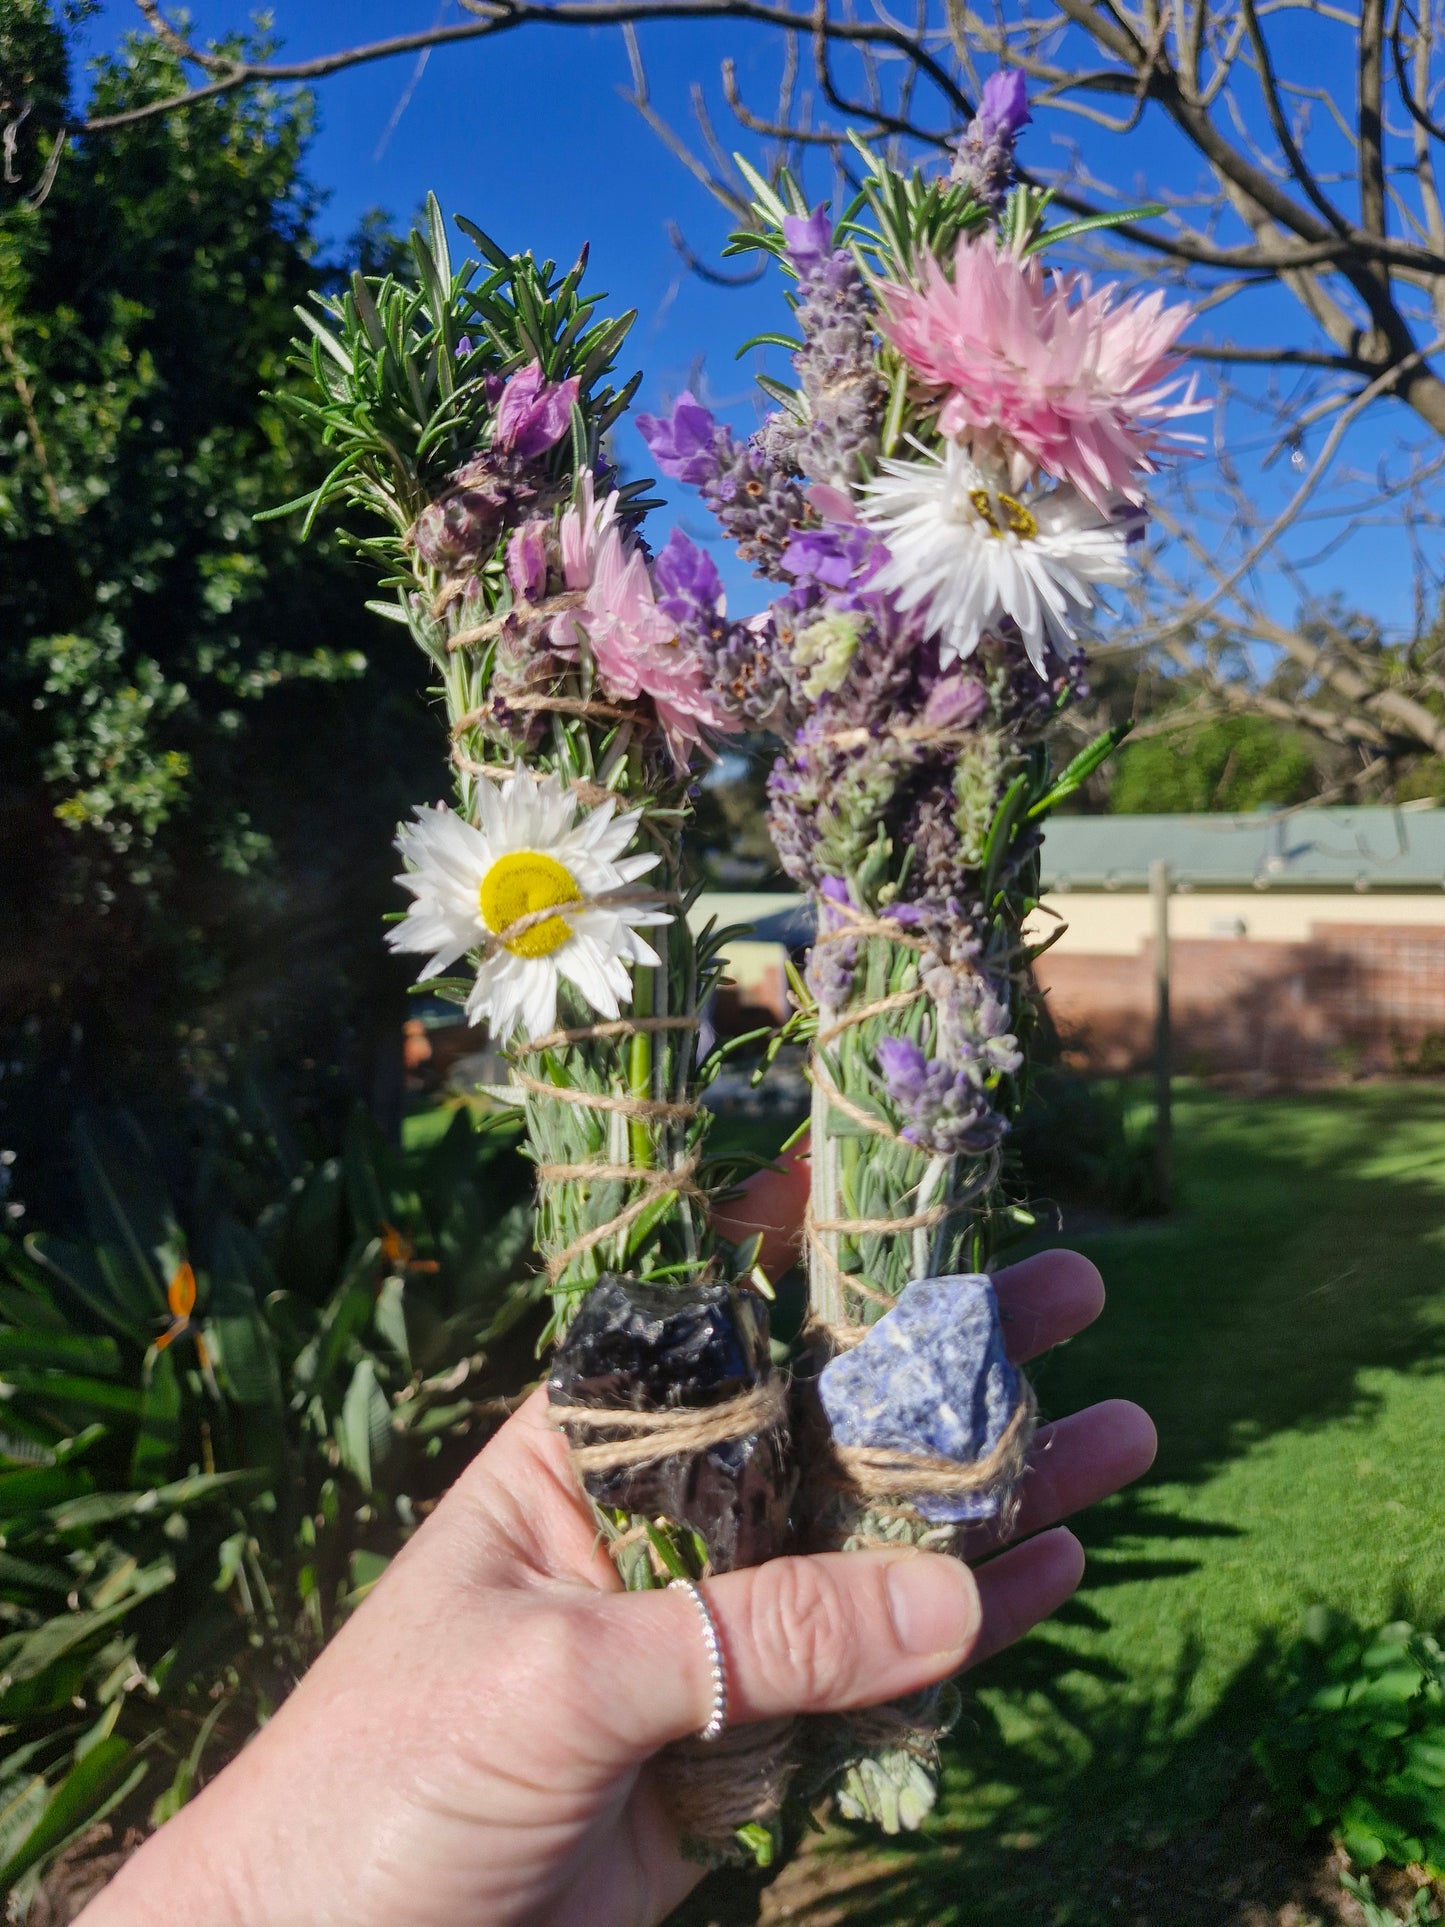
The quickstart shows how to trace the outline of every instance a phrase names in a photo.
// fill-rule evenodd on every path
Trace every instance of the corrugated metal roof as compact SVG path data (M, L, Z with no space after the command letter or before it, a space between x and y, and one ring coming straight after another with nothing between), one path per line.
M1045 837L1042 868L1044 889L1051 892L1147 889L1151 862L1167 860L1175 887L1199 890L1281 890L1439 893L1445 890L1445 809L1325 808L1276 813L1061 816L1050 819ZM704 893L691 916L698 929L710 916L721 923L750 923L752 939L800 950L812 940L813 917L806 899L794 893Z
M1165 859L1177 884L1202 889L1445 890L1445 811L1361 807L1254 813L1246 815L1182 814L1053 817L1047 826L1042 874L1047 890L1146 888L1151 861Z

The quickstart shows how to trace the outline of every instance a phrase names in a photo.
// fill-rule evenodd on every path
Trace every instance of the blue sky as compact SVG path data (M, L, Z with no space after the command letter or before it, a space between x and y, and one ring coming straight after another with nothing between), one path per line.
M320 125L309 168L330 195L323 226L337 253L365 210L380 205L403 224L432 188L448 211L469 214L505 246L571 262L584 239L592 244L591 284L609 291L612 307L639 309L630 356L645 372L638 406L656 410L690 382L741 428L753 426L765 405L734 350L749 334L786 324L779 276L734 292L706 285L684 267L666 232L674 220L700 256L714 261L730 227L726 213L667 151L620 92L630 81L625 47L616 29L518 32L492 41L435 49L423 65L412 55L336 74L317 86ZM641 34L656 106L675 125L687 129L689 83L707 81L725 146L743 141L718 98L717 72L724 55L735 59L743 97L764 109L776 84L777 38L764 30L737 25L658 23ZM272 11L287 54L299 58L464 16L452 0L279 0ZM1409 553L1401 531L1386 525L1331 558L1321 579L1397 625L1410 617ZM1150 122L1121 151L1117 138L1064 122L1086 158L1147 196L1160 185L1191 186ZM1210 331L1244 341L1306 338L1289 296L1277 290L1245 297L1207 320ZM1230 445L1260 502L1278 503L1297 478L1283 459L1262 473L1258 427L1238 415L1227 424ZM1315 25L1293 48L1296 78L1339 88L1339 48ZM1378 414L1353 435L1352 454L1371 465L1410 427L1403 410ZM199 39L242 25L246 0L191 0ZM109 47L137 17L131 5L109 0L84 29L90 48ZM736 608L757 607L762 596L730 554L716 550ZM647 453L629 424L618 447L624 462L645 473ZM679 499L674 510L698 540L713 536L698 506ZM1038 127L1027 136L1033 161L1046 160L1057 135ZM1293 614L1294 593L1280 584L1268 596L1277 615ZM1297 554L1316 544L1319 531L1300 531Z
M626 51L616 30L567 30L436 50L418 76L415 56L338 73L317 88L321 127L310 160L311 175L330 192L323 228L338 252L366 209L380 205L404 225L431 189L448 213L465 213L507 248L571 263L585 240L591 244L589 284L609 292L608 310L638 309L629 357L646 372L638 408L658 410L701 370L701 390L741 426L754 427L766 405L734 351L753 332L785 324L780 279L731 293L706 286L685 269L666 232L675 219L699 254L715 259L731 225L726 213L673 159L617 90L630 82ZM274 10L288 56L297 59L461 16L456 6L432 0L285 0ZM659 105L679 119L686 116L689 77L734 55L743 85L769 68L769 42L757 34L658 27L643 40ZM199 0L191 9L200 38L234 27L245 15L235 0ZM135 16L131 7L112 3L87 25L90 47L111 46ZM718 549L735 607L760 606L765 594L728 552ZM629 422L622 430L619 453L638 472L649 472L647 451ZM705 513L678 493L676 503L690 534L711 541L714 532ZM468 244L454 237L458 260Z

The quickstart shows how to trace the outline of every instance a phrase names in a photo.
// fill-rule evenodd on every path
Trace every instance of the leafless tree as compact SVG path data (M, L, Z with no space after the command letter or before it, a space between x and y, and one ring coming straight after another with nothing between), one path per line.
M1420 0L972 0L913 0L905 17L880 0L456 0L462 19L306 61L252 60L195 45L149 0L135 4L193 81L174 97L50 128L46 163L53 169L67 138L95 135L247 85L313 81L351 65L529 29L615 24L629 37L635 105L691 173L745 219L747 198L703 86L693 90L694 127L681 132L652 101L638 33L653 22L730 19L776 32L778 94L766 107L744 98L734 63L722 64L717 99L771 164L848 179L848 130L906 153L943 153L971 114L981 75L1002 62L1028 73L1038 123L1027 150L1062 207L1084 218L1151 201L1159 211L1079 244L1096 264L1181 288L1202 310L1191 352L1214 369L1221 397L1212 448L1161 512L1160 535L1126 645L1150 674L1191 697L1181 716L1247 707L1308 730L1342 753L1345 790L1376 792L1408 764L1445 755L1445 648L1439 639L1439 483L1445 449L1445 211L1437 172L1445 139L1445 4ZM1343 609L1324 592L1337 557L1354 556L1384 527L1409 532L1414 621L1390 630ZM0 76L7 179L27 105L22 89ZM693 256L700 272L738 279Z

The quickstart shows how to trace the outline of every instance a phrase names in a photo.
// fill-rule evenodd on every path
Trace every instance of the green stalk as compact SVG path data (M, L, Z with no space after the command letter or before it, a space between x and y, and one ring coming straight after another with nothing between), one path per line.
M632 1097L641 1100L653 1100L654 1033L643 1031L634 1034L627 1040L628 1090ZM655 1168L656 1160L653 1138L654 1126L647 1119L633 1118L629 1122L630 1162L641 1170ZM634 966L633 1016L645 1019L654 1015L654 981L661 973L648 966Z

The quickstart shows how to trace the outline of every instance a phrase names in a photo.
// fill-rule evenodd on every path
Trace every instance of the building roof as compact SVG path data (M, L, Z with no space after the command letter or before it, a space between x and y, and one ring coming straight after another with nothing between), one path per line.
M1060 816L1049 820L1043 851L1043 882L1047 891L1147 888L1151 862L1165 860L1175 886L1200 889L1281 889L1438 892L1445 888L1445 810L1366 807L1309 809L1241 815L1195 814Z
M1167 861L1174 888L1203 891L1273 890L1438 893L1445 891L1445 809L1312 808L1278 813L1058 816L1048 822L1042 867L1044 891L1140 891L1148 888L1151 863ZM813 917L806 897L786 892L709 893L699 898L690 919L698 929L706 920L751 926L750 939L799 951L812 941Z

